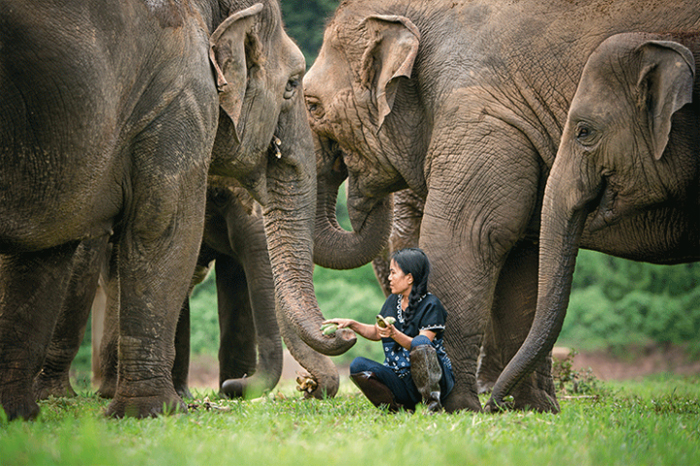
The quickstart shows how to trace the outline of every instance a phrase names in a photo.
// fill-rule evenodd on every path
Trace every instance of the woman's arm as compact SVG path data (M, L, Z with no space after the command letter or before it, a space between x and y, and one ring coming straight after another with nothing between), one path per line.
M378 341L381 339L379 335L377 324L371 325L360 323L352 319L334 318L323 322L323 324L330 323L334 323L338 325L338 328L348 328L365 338L374 341Z

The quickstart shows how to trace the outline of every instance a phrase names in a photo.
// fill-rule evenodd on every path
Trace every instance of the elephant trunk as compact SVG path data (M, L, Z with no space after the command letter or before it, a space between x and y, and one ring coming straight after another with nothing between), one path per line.
M278 314L278 319L281 334L290 353L294 358L308 373L312 380L316 382L315 387L304 390L304 398L312 398L321 399L329 397L333 397L337 394L339 387L339 375L336 367L331 358L313 351L300 340L284 315ZM303 377L307 375L299 375Z
M528 336L519 350L500 375L493 389L491 398L485 408L496 411L504 405L504 399L520 381L531 373L537 365L552 349L561 330L567 309L577 254L581 238L592 203L599 196L602 179L592 168L567 162L566 156L558 155L544 193L540 239L538 296L536 313ZM553 400L552 411L558 411Z
M366 198L349 198L348 209L353 231L349 232L341 228L336 218L336 204L339 188L345 178L344 173L339 174L337 170L331 169L318 178L318 200L314 244L314 262L320 266L332 269L351 269L359 267L370 262L379 255L387 244L391 232L393 213L393 198L388 196L378 201L369 202ZM342 162L338 158L337 163Z
M316 211L316 198L315 159L313 155L313 144L308 126L304 132L295 129L295 125L306 125L306 110L300 102L296 114L288 116L293 122L280 121L278 125L281 157L270 157L267 170L268 203L264 206L264 226L275 284L276 305L305 343L315 350L325 355L338 355L345 352L355 344L357 338L352 331L337 332L334 336L324 336L319 329L324 319L316 300L313 284L313 243L314 215ZM282 133L286 129L290 133Z

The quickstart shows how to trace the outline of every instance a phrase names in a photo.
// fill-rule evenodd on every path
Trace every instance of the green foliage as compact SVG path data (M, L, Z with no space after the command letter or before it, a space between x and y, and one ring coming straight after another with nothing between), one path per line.
M577 370L573 365L575 356L579 352L572 348L563 360L553 359L552 373L553 379L557 392L563 395L570 394L579 395L583 395L596 398L608 394L601 381L597 379L590 368Z
M192 354L204 354L217 355L219 346L219 332L217 298L215 272L212 270L205 280L196 286L191 296L190 302L191 326L191 332L190 345Z
M339 0L281 0L281 8L288 35L294 39L305 56L307 67L311 66L317 55L322 43L325 24L332 16L339 3Z
M567 315L560 337L561 343L587 350L609 347L618 352L631 345L658 344L687 344L693 353L700 353L700 289L697 282L700 277L700 264L696 263L666 266L630 261L586 250L580 250Z
M369 264L355 270L347 271L337 271L316 267L314 274L314 281L317 297L321 310L326 318L334 318L338 317L355 319L360 322L370 324L374 322L376 314L378 314L385 299L372 269ZM362 356L383 362L383 351L380 343L371 341L358 337L357 343L346 353L333 359L339 364L349 364L356 356Z
M195 393L199 407L186 414L140 420L130 418L118 420L104 417L103 412L109 402L89 393L72 399L60 398L42 402L40 416L34 423L0 421L0 464L7 465L700 465L700 380L696 377L659 377L641 382L608 383L607 395L594 399L561 399L561 415L526 412L430 414L420 405L416 413L389 414L372 406L347 379L342 379L339 395L327 400L303 399L293 388L293 383L268 396L250 401L228 400L218 401L212 393ZM215 403L208 411L202 401L209 396Z

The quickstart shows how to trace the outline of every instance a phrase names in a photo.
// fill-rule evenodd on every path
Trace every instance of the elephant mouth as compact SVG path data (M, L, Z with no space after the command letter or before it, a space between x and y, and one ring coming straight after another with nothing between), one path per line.
M319 166L319 172L329 174L330 181L338 186L349 177L348 169L345 163L346 153L343 151L338 142L330 138L318 138L321 148L321 153L320 158L324 161Z
M597 196L591 203L589 222L588 221L587 230L592 233L603 229L612 227L620 223L626 218L633 216L641 211L628 201L626 202L624 196L621 196L615 184L610 181L609 177L603 175Z

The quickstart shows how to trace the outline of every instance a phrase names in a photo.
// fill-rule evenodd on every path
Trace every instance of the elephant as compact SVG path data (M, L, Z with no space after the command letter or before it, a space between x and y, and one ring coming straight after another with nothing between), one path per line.
M106 415L147 417L162 413L165 406L186 412L187 407L175 391L171 375L177 319L195 267L203 231L207 174L234 177L263 207L263 216L278 305L297 333L328 355L341 353L354 344L355 336L345 332L323 337L318 328L323 319L313 292L312 236L316 198L313 146L300 85L306 68L302 53L284 31L278 2L184 0L176 3L128 0L107 5L71 0L59 4L30 1L3 0L0 6L0 117L0 156L3 169L0 176L0 403L8 419L37 417L39 409L32 391L33 378L40 370L77 264L76 251L81 242L100 238L113 244L110 267L113 296L118 298L118 385Z
M220 331L219 368L219 384L221 392L231 397L255 397L275 387L281 377L283 360L282 337L290 353L308 372L315 382L315 389L304 392L304 397L322 398L335 396L339 388L339 377L337 369L331 359L314 351L302 341L284 314L276 313L274 285L262 220L261 206L244 190L227 178L211 176L209 182L205 227L200 263L214 262L216 273ZM177 352L187 356L189 351L176 346Z
M36 400L43 400L51 396L60 397L64 396L73 397L77 395L70 382L69 373L71 364L78 352L83 339L102 269L110 250L106 237L82 241L76 250L76 266L70 279L65 299L61 307L50 344L47 349L41 370L35 377L33 389Z
M686 32L697 31L700 13L694 0L660 4L650 0L571 2L567 0L510 2L485 0L458 1L354 0L342 2L326 27L320 53L304 78L304 91L317 154L318 198L313 260L321 266L339 269L357 267L374 259L384 247L391 230L391 193L409 188L426 202L418 241L433 265L430 288L448 310L445 344L455 373L455 388L445 402L445 409L482 411L476 378L478 359L487 325L493 332L491 347L500 353L492 362L504 366L524 343L534 315L537 301L539 223L544 188L557 151L569 106L588 55L602 40L614 34L648 28ZM559 408L551 375L551 356L547 355L511 392L514 408L557 412ZM354 232L338 230L334 207L337 186L347 179L348 211Z
M541 217L538 303L532 327L523 345L499 377L487 406L493 410L501 409L509 392L552 347L561 329L568 304L577 253L580 245L591 242L590 236L595 233L606 240L595 244L598 249L608 254L639 261L667 264L692 262L700 259L700 182L700 81L696 77L700 55L700 29L693 34L622 33L608 37L592 53L586 63L570 107L555 161L546 185Z
M216 269L220 332L219 369L219 385L221 392L232 397L255 397L275 387L281 377L283 357L279 321L286 318L275 314L274 286L263 225L261 206L233 179L211 175L208 182L204 237L190 289L203 281L214 263ZM35 381L35 393L38 400L54 396L76 396L69 379L70 366L82 342L93 295L75 293L75 297L64 306L42 369ZM282 326L284 340L292 355L310 373L316 384L312 392L304 392L305 397L333 397L337 392L340 382L331 359L312 351L285 322ZM172 374L175 390L182 397L192 398L188 385L190 346L189 297L183 304L175 337L175 358ZM108 332L102 342L102 380L98 392L104 397L113 397L116 390L117 368L116 309L106 317ZM80 291L95 289L81 286L88 281L81 277L71 281ZM99 269L99 265L84 264L77 270L86 272ZM94 256L85 255L87 260L98 261ZM101 278L109 276L103 269Z

